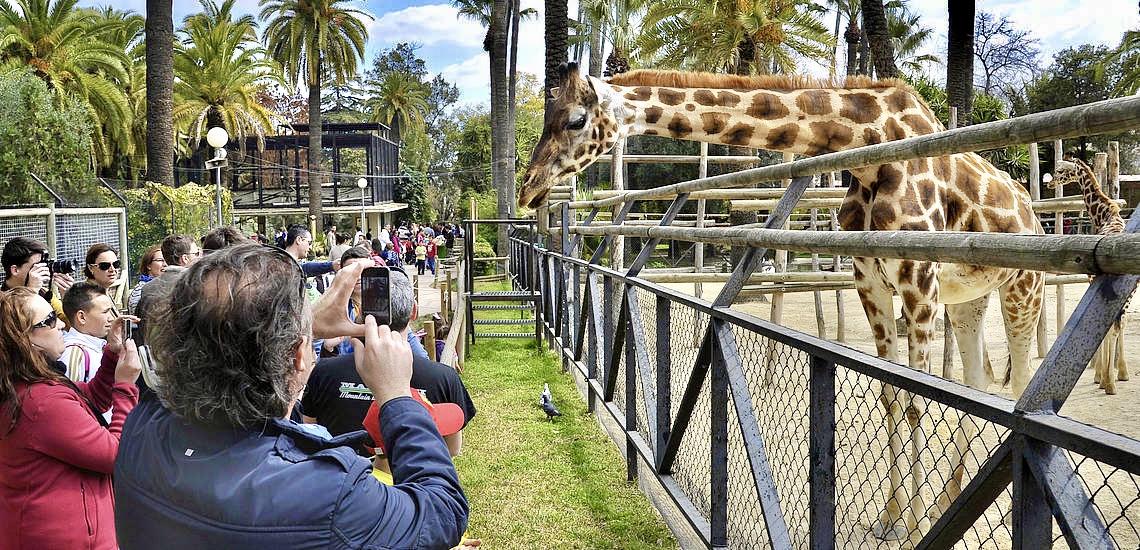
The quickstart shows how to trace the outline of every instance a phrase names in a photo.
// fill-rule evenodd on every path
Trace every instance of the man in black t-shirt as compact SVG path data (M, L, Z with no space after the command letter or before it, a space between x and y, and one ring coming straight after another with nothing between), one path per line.
M334 436L362 429L362 422L373 398L361 380L355 366L353 353L340 356L321 359L311 374L301 402L305 422L321 424ZM464 426L476 415L476 409L458 373L446 365L414 355L411 384L413 388L424 390L429 401L435 403L455 403L464 412ZM391 329L407 336L410 321L415 311L414 292L411 282L401 271L391 272ZM462 439L461 432L444 437L453 457L460 452ZM357 260L346 253L341 265L348 265ZM356 449L363 456L369 456L365 449Z

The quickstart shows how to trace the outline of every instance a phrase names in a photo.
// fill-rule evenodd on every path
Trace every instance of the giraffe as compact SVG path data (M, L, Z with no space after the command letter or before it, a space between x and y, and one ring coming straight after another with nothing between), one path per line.
M1071 183L1079 184L1085 206L1089 214L1094 233L1101 235L1109 235L1124 232L1125 223L1120 213L1120 206L1103 192L1101 186L1091 168L1078 158L1067 156L1058 163L1055 173L1044 178L1050 188L1056 189ZM1110 329L1092 361L1095 375L1094 379L1107 394L1112 395L1116 393L1116 380L1125 381L1129 378L1123 347L1122 317L1118 317ZM1112 372L1115 365L1116 373Z
M576 64L563 66L560 86L551 90L554 99L519 192L519 206L539 206L555 182L583 170L625 134L654 135L810 155L832 152L939 131L943 126L914 91L900 80L873 81L864 77L849 78L842 84L795 76L742 76L643 70L617 75L607 81L579 76ZM897 335L893 317L893 294L899 294L907 324L908 362L912 368L930 373L929 349L937 304L945 303L960 350L965 384L984 390L989 381L982 368L983 320L991 291L998 290L1011 356L1013 394L1019 396L1029 382L1029 349L1043 299L1044 274L1014 269L875 258L854 258L855 285L873 334L878 355L898 363ZM884 230L1043 233L1027 193L1006 174L972 152L851 169L854 178L837 216L844 230ZM886 502L872 530L878 538L918 540L961 490L965 456L977 427L971 422L960 422L949 450L952 474L934 506L928 507L925 466L918 456L926 447L925 400L887 385L881 391L892 457ZM910 456L908 460L899 428L905 420L909 428ZM910 475L910 500L902 476Z

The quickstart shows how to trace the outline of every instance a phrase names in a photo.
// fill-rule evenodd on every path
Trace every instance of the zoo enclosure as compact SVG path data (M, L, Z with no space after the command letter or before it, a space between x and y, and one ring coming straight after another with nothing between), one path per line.
M961 541L969 547L1042 548L1062 541L1081 549L1140 545L1140 442L1057 415L1109 326L1135 288L1140 270L1140 218L1130 220L1126 234L1106 237L884 232L809 233L779 230L815 174L861 166L1134 128L1140 125L1140 98L1126 98L1044 113L574 204L591 210L583 225L570 225L569 204L558 205L559 226L542 245L517 232L511 242L512 265L535 276L516 278L517 285L541 293L548 339L585 383L590 410L600 407L622 429L629 479L645 472L664 491L695 534L710 548L768 545L775 548L896 546L873 537L868 529L887 500L880 489L889 475L887 440L904 434L885 432L885 415L876 398L886 385L905 391L926 407L916 430L929 441L919 461L930 476L910 493L939 494L951 479L950 448L958 426L972 426L959 496L939 515L929 497L925 509L903 511L902 517L936 517L936 521L903 526L919 548L948 548ZM767 246L816 253L969 263L1068 273L1098 273L1022 396L1017 403L773 324L729 308ZM710 303L638 277L655 244L663 239L750 247L719 295ZM763 229L668 227L692 192L740 186L794 177ZM621 226L634 201L676 195L658 226ZM625 272L599 264L615 235L649 240ZM611 226L590 226L601 208L619 207ZM589 260L582 253L584 236L602 237ZM919 477L912 471L894 473L908 482Z

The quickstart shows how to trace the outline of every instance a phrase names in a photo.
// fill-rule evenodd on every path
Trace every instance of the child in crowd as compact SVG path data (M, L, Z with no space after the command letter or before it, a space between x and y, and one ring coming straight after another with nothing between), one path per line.
M420 275L424 275L425 271L427 256L427 247L421 243L415 247L415 258L417 269L417 273Z

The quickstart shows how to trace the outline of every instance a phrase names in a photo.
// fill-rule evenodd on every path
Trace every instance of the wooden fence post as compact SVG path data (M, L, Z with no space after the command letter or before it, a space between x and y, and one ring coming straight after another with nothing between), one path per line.
M434 321L428 320L423 326L425 331L424 346L428 354L428 358L434 361L438 361L438 356L436 352L435 325Z
M1040 200L1041 195L1040 156L1037 142L1028 144L1029 164L1028 185L1032 201ZM1038 358L1044 358L1048 351L1049 343L1047 331L1048 321L1047 308L1041 307L1039 319L1036 330L1037 354Z
M1109 191L1109 196L1115 199L1120 199L1121 190L1119 169L1120 171L1119 152L1120 146L1118 141L1111 141L1108 143L1107 156L1107 182L1106 186Z
M1065 324L1066 319L1065 310L1065 285L1061 284L1056 286L1055 322L1056 326L1056 333L1059 338ZM1056 173L1057 167L1063 156L1063 140L1056 140L1053 142L1054 156L1054 161L1053 172ZM1054 233L1060 235L1064 233L1064 216L1063 212L1058 212L1055 217L1055 226ZM1063 186L1059 186L1055 190L1056 197L1063 197L1064 193Z

